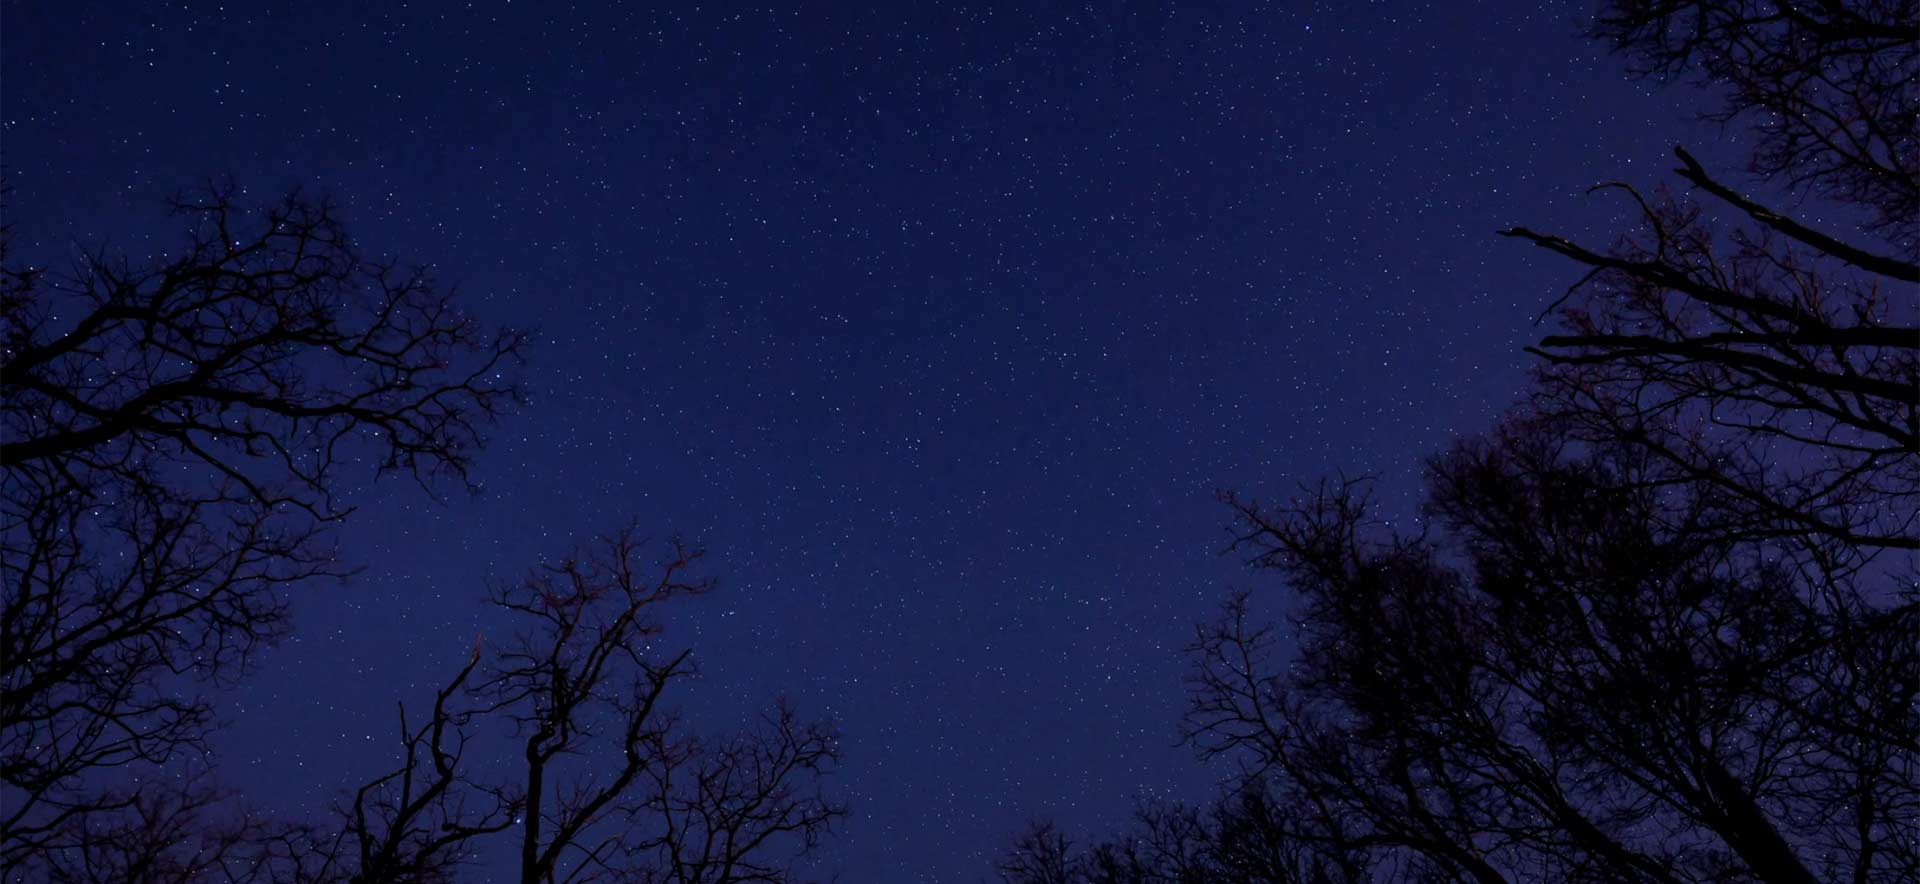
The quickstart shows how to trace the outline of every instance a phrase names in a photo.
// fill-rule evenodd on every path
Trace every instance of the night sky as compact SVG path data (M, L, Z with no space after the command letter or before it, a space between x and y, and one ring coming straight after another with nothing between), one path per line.
M285 814L319 815L338 792L393 764L394 701L420 702L500 620L483 605L484 586L627 522L704 541L723 591L680 607L670 638L694 646L707 675L679 696L696 724L725 729L782 693L845 731L836 790L854 810L817 865L852 882L972 882L1031 816L1090 832L1118 823L1134 795L1204 798L1216 776L1174 743L1188 628L1246 576L1231 557L1217 488L1275 495L1329 471L1378 475L1390 511L1408 512L1420 456L1489 423L1520 387L1534 318L1579 272L1492 231L1516 222L1605 242L1622 207L1582 192L1606 178L1657 183L1678 139L1721 157L1680 93L1629 79L1622 61L1581 36L1589 3L1086 6L638 10L479 0L402 5L7 2L3 30L4 161L22 259L64 266L84 243L146 257L183 242L163 198L210 176L229 176L258 205L297 185L332 196L364 249L430 265L482 319L538 331L525 374L534 401L499 427L478 471L486 491L435 503L402 482L368 487L340 543L364 573L299 593L296 631L226 703L218 770L257 803Z

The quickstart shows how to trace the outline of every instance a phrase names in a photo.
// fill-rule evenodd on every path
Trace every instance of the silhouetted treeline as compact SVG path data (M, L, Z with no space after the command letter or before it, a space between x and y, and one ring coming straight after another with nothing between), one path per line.
M1639 209L1640 223L1610 244L1586 245L1519 227L1504 232L1573 259L1585 274L1550 310L1558 329L1534 350L1541 360L1524 397L1496 427L1429 460L1422 533L1398 532L1375 520L1364 482L1321 481L1281 505L1229 493L1241 553L1290 592L1284 626L1257 623L1241 595L1196 632L1185 737L1199 753L1238 772L1213 807L1143 806L1134 825L1083 845L1043 822L1016 840L997 867L1009 884L1143 882L1792 882L1920 880L1920 473L1920 270L1915 261L1920 185L1920 15L1914 3L1630 2L1609 3L1595 29L1647 73L1700 79L1723 90L1722 121L1745 125L1756 147L1749 171L1786 202L1763 201L1676 148L1682 191L1604 185ZM1860 225L1826 230L1793 211L1816 204Z

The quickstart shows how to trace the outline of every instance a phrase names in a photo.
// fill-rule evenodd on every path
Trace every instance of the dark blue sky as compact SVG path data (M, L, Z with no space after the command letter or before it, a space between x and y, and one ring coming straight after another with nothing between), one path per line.
M1628 80L1622 62L1580 37L1588 2L1149 5L641 10L478 0L471 3L6 3L4 25L4 159L24 258L61 264L81 242L147 256L181 242L161 200L209 175L228 175L261 202L296 184L334 196L366 249L433 265L481 317L540 331L527 371L534 403L502 426L481 465L486 495L435 505L398 484L374 489L342 542L367 571L350 585L302 591L297 633L232 700L219 768L258 802L291 813L318 813L338 790L389 764L394 700L419 700L496 621L481 603L483 585L628 521L705 540L724 591L685 607L673 635L695 646L708 675L682 698L697 722L719 728L782 693L845 729L839 790L855 810L822 862L850 882L975 881L1026 818L1046 814L1079 831L1118 821L1135 793L1200 797L1213 777L1173 743L1182 698L1179 645L1241 573L1219 553L1227 520L1215 488L1278 494L1327 471L1380 474L1389 500L1405 505L1420 455L1486 424L1519 385L1531 320L1577 272L1492 232L1508 224L1603 235L1620 207L1580 195L1603 178L1656 181L1677 138L1714 152L1674 95Z

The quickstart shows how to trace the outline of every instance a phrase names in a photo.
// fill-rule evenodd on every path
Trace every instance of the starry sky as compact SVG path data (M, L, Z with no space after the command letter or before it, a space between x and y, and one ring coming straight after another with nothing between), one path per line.
M258 203L297 185L332 196L366 250L432 265L480 318L538 331L525 375L533 403L500 426L478 469L485 493L436 503L400 483L362 488L341 545L365 570L349 584L307 587L297 598L297 630L226 703L218 770L257 803L287 814L318 814L339 791L392 764L393 702L428 694L499 619L483 605L484 586L627 522L704 541L723 590L679 609L670 636L695 647L706 676L681 697L694 722L722 729L782 694L845 731L836 790L854 810L816 865L851 882L983 881L992 855L1032 816L1085 832L1118 823L1134 795L1202 798L1217 777L1175 744L1185 639L1244 572L1221 554L1228 520L1216 488L1275 495L1330 471L1377 475L1390 512L1410 512L1420 456L1489 422L1521 384L1533 318L1578 272L1492 231L1514 223L1606 240L1623 207L1582 194L1601 179L1657 182L1678 139L1719 156L1679 94L1628 78L1623 62L1581 36L1589 2L782 5L672 8L534 2L182 3L6 2L0 29L0 137L21 258L64 265L83 244L154 256L182 241L163 198L210 176L228 176Z

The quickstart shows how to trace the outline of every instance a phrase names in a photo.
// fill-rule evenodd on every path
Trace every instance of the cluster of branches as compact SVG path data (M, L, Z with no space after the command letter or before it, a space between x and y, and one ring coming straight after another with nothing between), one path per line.
M361 258L325 203L290 197L252 220L221 190L198 199L175 201L191 230L181 253L145 268L95 252L63 276L9 265L0 288L0 499L0 558L4 558L0 645L0 863L8 872L58 866L95 844L131 843L113 833L173 826L218 791L161 771L203 756L214 715L207 695L246 671L256 652L287 634L286 589L345 572L325 533L350 511L335 496L354 464L427 482L445 475L464 480L489 422L520 399L505 375L525 343L517 332L489 332L460 313L427 276Z
M1792 188L1868 211L1868 227L1910 254L1920 236L1914 220L1920 209L1920 96L1913 77L1920 62L1920 41L1915 41L1916 5L1908 0L1612 0L1599 17L1595 35L1631 55L1638 72L1676 78L1689 77L1723 92L1723 105L1708 118L1725 123L1749 123L1755 146L1748 169L1760 177L1781 180Z
M527 341L518 331L489 331L462 314L426 274L362 259L326 204L292 196L250 221L224 191L175 204L192 221L186 249L145 269L98 252L63 276L9 266L0 277L0 462L4 469L0 545L0 877L10 880L133 882L257 881L296 884L448 881L489 836L518 834L524 883L613 879L658 882L791 881L788 844L809 849L841 812L816 787L838 756L832 731L778 707L757 727L719 741L684 736L664 704L668 687L693 674L688 654L657 660L657 605L711 587L688 576L700 553L676 545L658 571L648 572L639 540L624 532L497 592L495 602L528 627L487 654L480 645L420 714L400 713L398 766L350 793L332 822L278 822L251 811L209 771L215 694L245 674L261 650L288 634L288 592L347 572L328 532L353 511L341 494L355 474L408 476L430 491L449 481L466 486L487 427L522 400L509 375ZM473 769L468 746L489 721L520 734L524 757Z
M437 694L422 721L400 712L398 766L360 786L338 808L336 825L303 829L300 849L279 851L247 870L254 880L309 884L448 881L496 836L513 847L522 884L615 880L651 884L743 884L799 880L791 861L814 848L845 810L825 796L820 783L838 761L837 736L829 726L802 722L784 702L763 715L756 726L714 740L688 736L667 703L669 688L694 675L689 652L652 654L659 641L658 607L673 598L705 593L713 583L689 576L701 553L676 544L651 571L641 556L646 545L629 530L602 539L578 556L540 567L523 580L496 590L493 601L525 626L484 661L482 645ZM476 766L468 759L468 743L491 722L509 724L520 752Z
M1862 218L1871 243L1849 242L1714 177L1681 147L1677 174L1705 204L1663 190L1649 197L1624 184L1605 185L1634 199L1644 223L1605 250L1520 228L1503 232L1573 259L1589 271L1558 308L1562 329L1533 351L1544 358L1534 407L1565 419L1576 437L1602 444L1618 439L1660 456L1754 535L1826 538L1834 554L1920 548L1915 501L1920 475L1912 454L1920 444L1920 356L1915 355L1920 215L1920 8L1911 0L1818 3L1735 0L1618 0L1599 19L1598 34L1639 60L1644 71L1696 76L1722 89L1727 99L1717 120L1752 122L1753 172L1789 200L1823 195L1839 217ZM1705 219L1715 214L1746 220L1722 232Z
M1136 807L1131 824L1115 836L1080 848L1050 822L1033 822L996 863L996 873L1005 884L1216 884L1220 882L1360 882L1364 859L1317 847L1290 836L1300 817L1258 781L1248 779L1205 809L1179 803L1143 801Z
M1728 88L1726 119L1757 118L1755 172L1793 199L1819 195L1862 220L1854 243L1724 184L1682 148L1677 174L1694 192L1645 194L1619 184L1641 210L1641 228L1599 249L1520 227L1504 232L1575 260L1589 271L1552 310L1561 328L1532 351L1543 360L1525 398L1497 428L1430 460L1423 533L1397 533L1374 519L1364 483L1321 482L1281 507L1226 494L1239 527L1235 547L1289 586L1287 630L1259 622L1241 595L1196 634L1185 737L1204 757L1232 763L1233 789L1283 813L1179 812L1182 850L1168 850L1166 816L1150 809L1124 837L1076 854L1058 833L1035 829L1001 866L1005 881L1478 881L1778 882L1920 880L1920 467L1920 269L1914 261L1918 10L1913 3L1621 2L1603 13L1600 31L1655 71L1698 74ZM1210 846L1247 819L1292 861L1240 872ZM1705 221L1713 213L1744 219L1725 232Z

